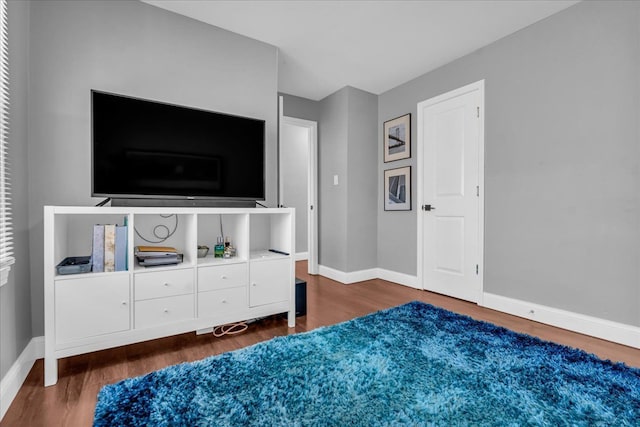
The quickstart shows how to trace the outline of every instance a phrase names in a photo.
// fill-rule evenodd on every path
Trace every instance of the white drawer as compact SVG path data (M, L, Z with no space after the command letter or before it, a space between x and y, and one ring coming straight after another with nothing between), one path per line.
M247 299L247 291L245 287L236 287L227 289L198 293L198 318L213 317L222 314L226 314L245 310L248 308Z
M194 316L194 306L193 295L183 295L171 297L154 299L135 302L135 329L142 329L179 321L192 319Z
M134 282L135 290L135 301L187 294L194 292L194 276L192 268L184 270L162 271L151 273L139 273L135 274Z
M246 287L248 283L248 268L246 263L200 267L198 270L198 288L199 292L216 290L237 287Z

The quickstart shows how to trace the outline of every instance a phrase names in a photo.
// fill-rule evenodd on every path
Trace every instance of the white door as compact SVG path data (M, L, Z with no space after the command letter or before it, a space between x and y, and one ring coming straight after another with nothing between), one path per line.
M418 104L418 193L420 210L418 214L419 246L419 263L423 289L478 303L482 293L483 225L483 155L484 151L483 124L484 81L481 81Z

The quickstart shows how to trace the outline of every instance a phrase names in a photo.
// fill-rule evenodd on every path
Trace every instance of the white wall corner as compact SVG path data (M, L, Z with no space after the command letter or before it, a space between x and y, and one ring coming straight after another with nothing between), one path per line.
M640 327L629 325L559 309L488 293L483 293L481 306L531 320L565 329L636 348L640 348Z
M0 381L0 421L1 421L15 398L28 375L36 360L44 357L44 336L33 337L18 358Z

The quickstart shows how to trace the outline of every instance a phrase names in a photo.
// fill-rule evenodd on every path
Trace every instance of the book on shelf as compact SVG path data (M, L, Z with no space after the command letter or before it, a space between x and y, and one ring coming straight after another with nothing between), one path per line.
M159 251L164 252L168 252L177 253L177 251L174 247L164 246L142 246L140 245L135 247L136 251L139 252L157 252Z
M135 255L138 257L155 257L159 256L176 255L177 251L174 247L159 246L135 246Z
M104 272L111 272L115 271L115 224L104 224Z
M173 265L178 264L183 262L183 254L171 254L171 255L148 257L137 257L138 265L146 267L150 266Z
M97 224L93 226L93 237L92 260L92 272L104 272L104 225Z
M139 265L147 267L152 266L169 265L181 263L183 258L182 254L178 254L176 248L165 246L136 246L134 253Z
M115 271L127 271L127 246L128 240L127 225L119 226L121 225L116 225L115 232Z
M174 256L152 257L142 258L138 258L139 265L144 266L151 266L170 265L177 264L182 262L182 257L177 254L172 255Z
M92 252L92 272L106 272L123 271L127 270L127 257L128 233L126 224L122 226L114 224L95 224L93 227Z

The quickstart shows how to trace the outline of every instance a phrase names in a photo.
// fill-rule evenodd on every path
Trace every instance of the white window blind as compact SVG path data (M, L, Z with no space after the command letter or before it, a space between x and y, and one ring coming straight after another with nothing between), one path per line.
M9 72L8 31L8 19L7 0L0 0L0 287L7 282L11 264L14 262L13 253L13 247L11 213L11 192L8 151L9 117Z

